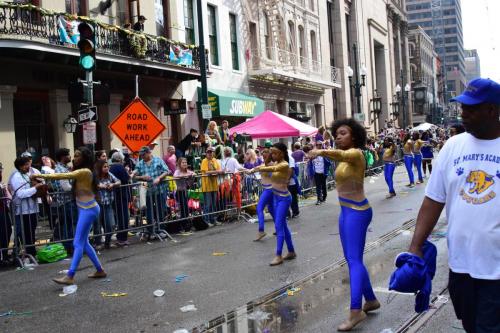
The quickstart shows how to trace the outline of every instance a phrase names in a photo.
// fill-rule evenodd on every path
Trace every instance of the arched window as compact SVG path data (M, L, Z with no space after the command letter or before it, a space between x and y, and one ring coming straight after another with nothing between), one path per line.
M409 56L412 57L414 56L415 52L415 44L413 43L409 43Z
M289 32L288 41L288 50L290 54L290 64L295 65L296 63L296 39L295 26L294 22L290 20L289 22L288 20L288 34Z
M316 35L315 31L311 30L310 32L311 50L311 58L314 64L315 63L318 61L317 46Z
M306 62L306 50L305 39L304 30L303 26L299 25L298 29L299 33L298 46L300 61L301 65L304 65Z
M288 21L288 49L289 47L288 51L295 53L296 47L296 41L295 26L293 21Z
M264 21L264 25L263 29L265 42L265 46L266 50L265 53L268 59L270 59L272 54L271 52L272 50L273 45L272 40L272 35L270 23L268 15L265 13L263 13Z

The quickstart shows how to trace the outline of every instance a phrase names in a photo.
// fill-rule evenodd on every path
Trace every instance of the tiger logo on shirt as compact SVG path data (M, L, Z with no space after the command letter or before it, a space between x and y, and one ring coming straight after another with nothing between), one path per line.
M468 192L472 194L474 193L479 194L483 193L485 191L494 184L494 176L490 175L485 172L481 170L473 170L468 174L466 181L470 186Z
M469 190L461 189L460 194L463 200L474 205L478 205L483 204L491 200L496 197L496 193L492 189L486 193L484 193L494 185L495 181L494 176L491 175L481 170L471 170L467 176L466 182L469 186Z

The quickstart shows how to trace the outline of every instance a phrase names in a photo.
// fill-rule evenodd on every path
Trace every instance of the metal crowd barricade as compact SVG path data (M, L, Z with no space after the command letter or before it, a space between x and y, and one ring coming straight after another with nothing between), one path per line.
M9 257L8 252L12 249L11 240L12 235L13 231L13 223L11 219L10 209L11 203L11 199L3 195L0 199L0 261L5 262Z
M298 179L301 187L303 197L307 197L315 194L315 187L314 176L309 175L308 165L308 161L300 162L295 164L299 169L298 175ZM335 163L333 160L328 172L327 179L327 189L330 190L335 188Z
M111 245L112 236L116 235L116 244L127 245L129 235L140 236L144 239L157 238L162 241L166 238L175 241L171 234L182 230L187 231L194 227L202 230L210 223L233 220L249 221L253 217L244 211L251 210L258 202L262 189L258 175L240 172L215 175L195 175L187 178L170 176L157 186L143 182L122 185L112 190L114 198L105 205L99 195L96 197L101 209L99 220L94 223L89 239L95 247ZM43 198L0 198L0 259L4 260L9 254L19 266L23 266L28 262L36 264L36 247L52 243L62 243L68 252L72 252L74 233L77 225L78 213L74 197L72 192L54 192ZM307 174L307 162L296 163L299 169L298 179L302 188L303 196L314 193L314 179ZM328 185L334 185L335 162L333 163L327 179ZM371 169L383 167L377 164ZM402 151L398 150L398 161Z
M187 178L168 177L162 184L154 185L143 182L122 185L112 190L113 194L112 199L104 203L100 195L95 196L101 209L99 219L94 222L89 238L92 245L99 249L104 243L104 247L111 245L112 235L116 234L116 241L126 245L130 232L145 239L156 238L163 241L165 238L174 239L169 233L192 228L194 219L198 221L197 226L202 230L204 223L235 219L248 221L251 217L243 209L256 205L261 191L260 180L253 174L239 173L233 174L228 173L214 176L197 175ZM36 264L36 247L53 243L62 243L68 252L72 253L74 233L76 229L78 214L75 199L72 192L53 192L44 198L15 198L11 201L4 197L0 202L0 253L2 261L9 255L17 261L16 265L23 266L28 262ZM214 191L204 191L202 181L211 177L215 183Z

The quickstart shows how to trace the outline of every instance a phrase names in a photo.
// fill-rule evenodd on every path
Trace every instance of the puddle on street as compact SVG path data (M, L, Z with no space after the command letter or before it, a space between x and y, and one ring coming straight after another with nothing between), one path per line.
M235 333L240 332L261 333L293 332L299 322L302 321L302 325L310 319L306 317L316 308L326 305L331 306L336 304L340 305L349 299L349 279L344 267L339 270L328 268L312 277L300 283L288 286L238 308L193 329L193 333L207 332L212 333ZM383 262L366 263L371 276L389 268L386 265L393 266L392 258Z
M236 333L241 332L260 333L297 332L297 329L307 327L307 323L312 323L316 320L315 311L327 310L330 315L348 309L348 302L350 298L349 279L345 261L339 261L313 274L308 278L282 288L233 310L212 320L192 329L193 333L207 332L212 333ZM408 247L409 241L406 237L401 238L402 232L398 232L396 236L390 239L387 243L372 250L369 255L365 254L365 263L371 277L387 276L383 283L383 288L387 288L386 284L394 266L394 257ZM440 240L446 231L446 222L440 221L430 239ZM390 302L397 296L391 292L380 299L383 302ZM373 285L374 289L381 286Z

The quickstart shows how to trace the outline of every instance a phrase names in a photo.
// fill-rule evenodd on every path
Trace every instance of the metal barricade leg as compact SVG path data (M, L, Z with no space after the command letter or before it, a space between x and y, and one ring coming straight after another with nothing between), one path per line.
M12 224L11 220L7 206L3 205L0 211L0 261L7 262L9 258L8 254L11 236L12 236Z
M156 195L155 200L156 212L156 216L155 220L157 224L157 229L160 234L160 239L163 240L163 238L167 237L174 242L178 242L165 230L167 229L162 229L163 224L168 223L165 222L167 214L168 207L166 201L166 193L160 189Z

